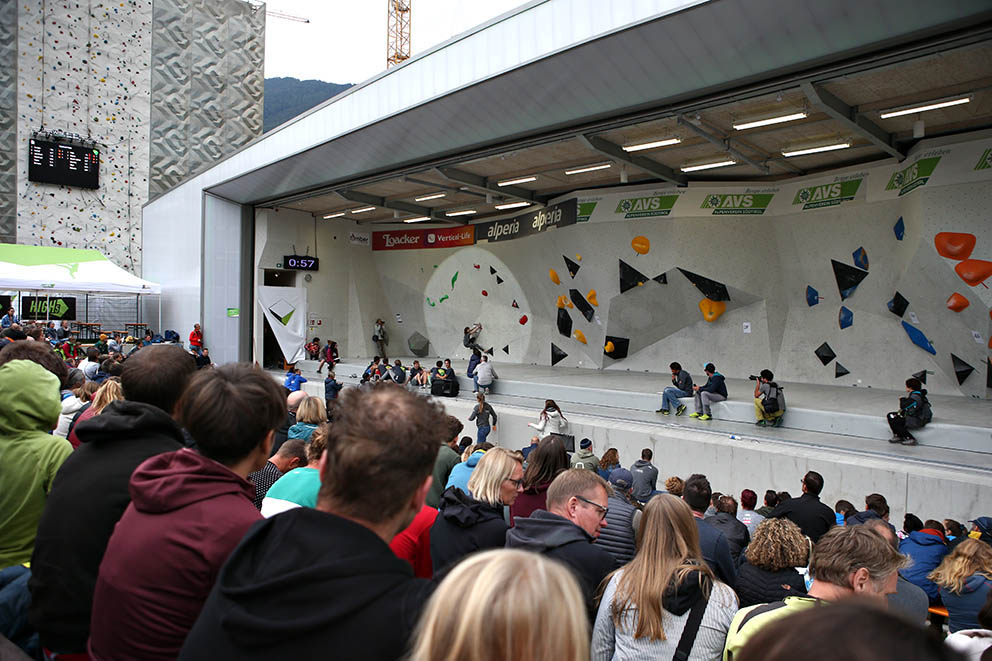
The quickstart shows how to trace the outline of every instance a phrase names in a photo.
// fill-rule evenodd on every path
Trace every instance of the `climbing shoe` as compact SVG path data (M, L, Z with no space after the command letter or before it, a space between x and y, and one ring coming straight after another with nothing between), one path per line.
M707 414L701 414L698 419L701 420L711 420L712 418L713 417Z
M693 418L698 418L702 415L698 412L694 412L688 417Z

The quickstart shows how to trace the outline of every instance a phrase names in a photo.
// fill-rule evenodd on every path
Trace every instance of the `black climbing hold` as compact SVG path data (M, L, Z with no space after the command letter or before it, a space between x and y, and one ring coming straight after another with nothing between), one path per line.
M496 275L497 272L494 267L490 266L490 271L491 275Z
M607 335L605 339L604 348L604 355L605 355L615 360L619 360L627 357L629 349L630 338L611 336ZM605 351L605 345L610 343L612 341L614 348L612 352Z
M834 352L826 342L824 342L814 351L815 355L819 358L823 365L829 364L836 356Z
M560 348L553 343L551 343L551 365L553 366L562 360L567 357L568 354L560 349Z
M724 284L697 274L693 273L681 268L677 269L707 298L714 301L730 301L729 292Z
M562 308L558 308L557 321L557 328L560 334L565 337L571 337L573 325L572 319L566 309Z
M509 345L507 345L503 347L502 351L508 355L509 355Z
M835 363L835 379L846 375L850 373L847 369L842 366L839 361Z
M648 278L631 266L622 260L619 260L619 268L620 292L623 293L648 281Z
M663 273L651 279L660 284L667 284L667 273Z
M852 266L843 263L836 260L831 260L835 278L842 300L846 299L852 295L858 286L868 275L868 271Z
M575 289L570 289L569 292L570 299L577 309L581 312L588 322L592 322L595 313L593 307L590 305L579 291Z
M494 355L494 351L493 347L491 347L484 352L492 357Z
M497 284L503 284L504 280L499 276L497 274L496 279Z
M954 371L959 385L962 385L965 380L969 377L974 370L974 367L952 353L951 355Z
M574 261L563 255L563 258L570 276L574 279L580 268L580 265Z
M515 308L519 308L519 306L516 300L514 299L512 302L512 307Z
M987 359L987 381L986 388L992 388L992 359Z
M927 370L923 370L912 374L913 377L917 379L923 384L927 383Z
M897 291L892 299L887 304L888 309L894 314L901 318L905 313L910 302L906 299Z

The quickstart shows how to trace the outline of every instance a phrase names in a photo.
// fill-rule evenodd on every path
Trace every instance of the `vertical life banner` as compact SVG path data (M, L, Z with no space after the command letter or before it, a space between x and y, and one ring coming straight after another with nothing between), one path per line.
M291 364L307 358L304 346L306 341L307 319L306 291L302 289L283 287L259 286L257 289L258 303L274 334L286 361Z

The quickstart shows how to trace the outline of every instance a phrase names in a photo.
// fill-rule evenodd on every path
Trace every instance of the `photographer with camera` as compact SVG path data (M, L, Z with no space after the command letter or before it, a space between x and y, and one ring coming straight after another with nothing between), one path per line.
M755 410L757 419L756 424L760 426L773 426L778 427L782 425L782 420L785 410L785 402L783 390L774 382L774 375L770 370L766 369L760 371L760 376L750 375L749 379L757 382L754 391Z

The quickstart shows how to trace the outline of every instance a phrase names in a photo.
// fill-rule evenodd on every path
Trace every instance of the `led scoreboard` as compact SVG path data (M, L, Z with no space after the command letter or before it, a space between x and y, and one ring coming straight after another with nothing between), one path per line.
M29 142L29 165L28 172L30 181L96 189L99 188L99 149L60 142L54 142L32 138Z
M296 270L315 271L319 271L319 259L315 257L296 255L286 255L283 259L283 268Z

